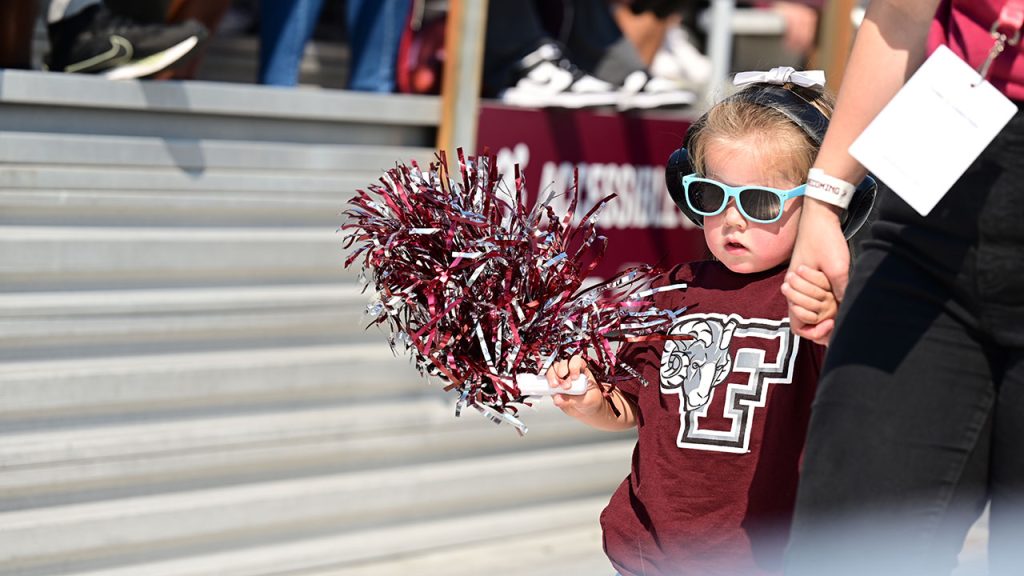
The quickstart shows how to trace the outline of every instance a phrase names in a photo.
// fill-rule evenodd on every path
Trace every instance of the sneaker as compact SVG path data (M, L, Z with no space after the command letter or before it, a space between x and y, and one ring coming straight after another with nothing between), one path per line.
M692 90L686 89L681 83L671 80L651 75L645 71L641 70L632 73L626 77L620 90L620 97L617 105L620 110L643 109L684 106L691 104L697 100L697 94Z
M709 58L702 53L690 42L688 34L682 27L673 27L667 31L662 45L656 53L650 68L651 73L655 76L677 81L696 91L702 91L710 82L712 71L712 65Z
M542 108L546 107L577 108L617 105L620 97L615 86L583 72L563 56L561 51L555 44L545 44L523 58L520 62L520 77L515 85L505 90L499 97L504 103L515 106Z
M96 4L69 18L49 25L51 51L48 57L48 69L52 71L99 74L111 79L142 78L164 70L192 53L207 37L206 27L193 20L171 24L145 23L115 14L101 4Z

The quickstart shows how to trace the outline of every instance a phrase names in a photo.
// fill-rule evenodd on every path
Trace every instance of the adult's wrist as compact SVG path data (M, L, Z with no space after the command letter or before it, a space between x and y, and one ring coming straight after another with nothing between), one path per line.
M812 168L809 173L805 191L806 197L836 206L841 210L848 207L856 189L855 185L840 178L831 175L819 168Z
M812 218L834 220L838 223L844 210L843 208L831 203L814 198L805 198L802 211L804 215L810 214ZM801 216L801 222L805 218Z

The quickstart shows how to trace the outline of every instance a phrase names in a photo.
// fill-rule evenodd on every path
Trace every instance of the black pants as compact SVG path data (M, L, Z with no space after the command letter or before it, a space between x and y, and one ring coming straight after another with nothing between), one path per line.
M515 82L514 71L521 59L545 42L559 40L568 50L570 59L584 70L593 73L601 64L609 49L622 40L623 36L612 16L607 0L565 0L561 2L530 0L489 0L483 76L484 94L492 98ZM645 68L634 53L633 71Z
M857 261L825 364L813 410L787 564L788 574L929 575L950 573L970 526L991 499L989 557L992 574L1024 574L1024 115L1020 111L927 218L919 215L892 193L882 199L879 217Z

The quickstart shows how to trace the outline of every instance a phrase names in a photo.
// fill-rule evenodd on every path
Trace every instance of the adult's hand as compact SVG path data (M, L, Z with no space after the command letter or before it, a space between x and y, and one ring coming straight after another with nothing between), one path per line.
M789 268L794 274L801 265L825 273L836 299L841 302L847 285L850 260L849 250L841 229L839 218L840 208L811 198L805 198L796 241ZM826 343L835 324L831 318L817 323L806 323L794 313L795 302L789 300L791 328L798 335L819 343Z

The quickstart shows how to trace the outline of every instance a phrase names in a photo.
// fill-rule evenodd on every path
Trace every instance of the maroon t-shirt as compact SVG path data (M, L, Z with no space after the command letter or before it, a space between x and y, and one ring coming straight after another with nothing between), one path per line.
M646 385L635 379L619 384L619 389L638 406L638 441L632 458L632 471L616 491L601 516L605 550L616 570L626 575L779 574L795 498L799 463L824 348L791 333L786 302L780 291L786 266L756 274L736 274L717 262L700 262L677 267L658 280L660 285L688 284L688 289L661 292L654 296L660 308L688 308L670 330L670 334L689 334L695 338L625 345L619 357L646 379Z

